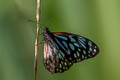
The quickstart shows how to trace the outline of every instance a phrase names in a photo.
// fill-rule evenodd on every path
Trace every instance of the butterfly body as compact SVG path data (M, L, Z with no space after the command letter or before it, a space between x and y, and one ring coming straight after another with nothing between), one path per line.
M82 36L70 33L62 32L50 32L48 28L46 28L43 35L45 41L44 44L44 59L43 59L45 67L46 67L46 69L52 73L60 73L65 71L69 69L73 64L81 61L87 59L91 58L97 55L99 51L99 49L96 44L92 41Z

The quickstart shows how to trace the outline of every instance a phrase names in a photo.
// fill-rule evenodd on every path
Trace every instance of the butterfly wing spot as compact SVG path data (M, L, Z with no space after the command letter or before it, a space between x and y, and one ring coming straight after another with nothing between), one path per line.
M77 50L77 55L79 58L80 54Z
M64 63L62 59L61 62L62 66Z
M59 64L59 67L62 68L62 66L63 65Z
M62 72L62 69L60 69L59 72Z
M82 49L78 48L78 51L81 52L81 50Z
M96 53L96 49L94 49L95 54Z
M60 69L56 68L56 72L59 72L59 70Z
M74 55L75 59L77 56L75 52Z
M58 54L58 56L60 59L64 59L63 58L61 54Z
M89 53L88 56L88 57L92 57Z
M93 51L92 55L94 56L95 54Z
M75 49L73 45L74 44L69 43L70 48L74 51Z
M65 67L67 64L65 61L64 63Z
M80 59L76 59L77 63L79 60Z
M63 66L63 70L66 70L66 68L67 67Z
M71 61L69 64L70 65L72 65Z
M83 59L79 58L79 62L80 61Z
M84 50L83 49L83 54L86 55L86 51Z
M92 48L90 46L89 51L92 52Z
M97 48L97 46L94 47Z
M72 60L71 56L70 58L69 56L69 60Z
M82 55L82 59L84 59L84 55Z
M87 52L90 54L90 51Z
M85 60L86 59L89 57L85 56Z

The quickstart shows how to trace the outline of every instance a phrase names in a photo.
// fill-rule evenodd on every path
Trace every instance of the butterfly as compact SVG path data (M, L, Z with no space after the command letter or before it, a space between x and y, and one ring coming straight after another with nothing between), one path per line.
M84 60L87 59L94 57L99 53L99 49L97 45L92 41L82 36L70 33L64 32L52 32L47 28L49 27L46 27L44 33L43 32L44 42L44 53L43 62L45 67L49 72L54 73L61 73L68 70L73 64Z

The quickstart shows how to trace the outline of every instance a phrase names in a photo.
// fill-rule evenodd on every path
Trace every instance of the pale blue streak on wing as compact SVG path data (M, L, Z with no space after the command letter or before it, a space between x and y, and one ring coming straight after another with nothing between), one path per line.
M49 54L52 61L53 61L53 56L51 51L50 54Z
M85 38L84 38L80 36L78 36L81 40L86 41Z
M78 48L78 51L81 52L81 50L82 49Z
M70 48L73 50L75 49L73 45L74 44L69 43Z
M77 56L80 56L80 54L77 50Z
M89 51L93 52L92 51L92 48L90 46Z
M81 46L85 48L86 50L86 46L82 43L80 41Z
M53 48L55 53L57 53L57 52L56 48Z
M86 52L87 51L83 50L83 53L86 54Z
M76 47L80 47L78 43L73 43Z
M55 47L53 48L58 48L58 45L57 47L56 42L55 44L53 40L51 40L49 44L49 45L53 45Z
M97 46L94 47L97 48Z
M67 37L58 35L55 35L55 36L64 40L67 40Z
M58 41L59 40L55 38L55 39L60 46L64 49L64 46Z
M63 58L60 53L59 55L58 53L58 56L61 60Z
M91 46L92 46L92 42L90 41L88 41L88 45Z
M76 40L70 35L69 37L71 41L72 42L76 42Z
M70 50L68 49L67 51L65 48L56 38L55 39L60 46L68 53L66 54L70 54Z
M86 49L85 43L81 37L78 37L78 39L80 43L82 46L83 47Z
M60 50L59 49L59 54L60 54L64 57L65 56L63 52Z
M66 42L64 41L62 41L62 42L67 49L68 47L68 46Z
M84 44L85 44L85 41L83 39L79 38L77 39Z

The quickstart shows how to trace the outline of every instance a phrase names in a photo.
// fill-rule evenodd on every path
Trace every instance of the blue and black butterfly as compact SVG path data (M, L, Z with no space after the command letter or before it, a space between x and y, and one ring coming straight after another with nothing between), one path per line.
M97 55L99 51L99 49L97 45L92 41L82 36L70 33L62 32L50 32L50 30L46 27L43 35L45 43L44 41L44 59L43 57L44 64L47 70L51 72L52 73L61 73L69 69L73 64L74 63L76 63L84 60L87 59L91 58Z

